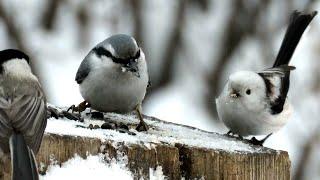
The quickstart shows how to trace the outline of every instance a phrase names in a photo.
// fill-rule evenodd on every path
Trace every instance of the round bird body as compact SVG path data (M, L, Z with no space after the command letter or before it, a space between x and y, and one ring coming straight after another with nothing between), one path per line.
M76 80L79 85L81 94L86 102L89 103L91 108L103 112L114 112L125 113L136 110L140 119L140 125L138 129L146 131L147 127L143 120L141 112L141 104L145 96L149 80L147 68L147 65L143 51L139 48L135 40L130 36L122 34L117 35L114 35L105 40L92 49L82 62L79 68L76 76Z
M221 94L216 100L218 116L231 131L228 131L241 136L256 135L261 135L270 134L260 142L254 138L251 141L255 144L262 145L265 140L274 132L278 131L288 120L292 110L287 98L287 94L289 89L290 71L296 68L288 65L298 43L303 33L311 21L317 13L316 11L309 14L305 14L297 11L294 11L291 16L290 22L286 32L279 51L275 61L273 67L264 70L259 72L245 71L237 72L231 75L230 76Z
M266 86L262 77L256 73L251 71L242 71L232 74L229 78L227 84L221 94L216 100L218 115L227 127L233 132L242 136L253 135L265 135L277 131L285 125L291 113L291 107L287 100L285 104L284 109L281 113L273 116L271 115L269 101L265 98L266 90Z
M146 88L148 84L148 78L147 67L145 59L143 52L142 51L138 60L137 58L140 77L133 75L132 72L126 70L122 65L114 63L106 57L99 58L93 51L86 57L90 62L90 72L80 85L80 90L81 94L86 101L90 104L93 109L104 112L117 112L124 113L128 112L133 111L138 104L142 102L146 93Z

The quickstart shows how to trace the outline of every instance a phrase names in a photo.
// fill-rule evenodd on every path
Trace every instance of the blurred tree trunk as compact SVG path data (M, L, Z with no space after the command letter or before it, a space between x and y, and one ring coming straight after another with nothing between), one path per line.
M306 171L306 169L310 163L312 156L312 152L316 147L315 145L320 142L320 128L314 132L314 133L306 142L303 146L302 150L301 151L300 158L297 162L297 168L292 178L292 180L299 180L306 179L305 173Z
M84 48L88 46L90 37L89 28L89 14L88 3L90 2L83 2L77 10L76 19L78 23L79 28L78 29L78 40L79 48Z
M143 37L144 33L143 32L143 24L142 13L143 7L142 9L143 4L143 0L129 0L130 7L131 7L134 20L135 29L134 30L134 36L138 44L142 47L144 47L144 41Z
M53 26L57 16L58 10L63 1L64 0L49 0L48 2L47 0L47 5L43 14L41 21L42 28L48 31L51 31L53 28Z
M34 74L37 76L41 83L42 79L40 75L39 77L39 70L35 63L33 62L36 62L35 58L33 55L32 51L29 51L31 50L27 48L28 46L27 42L24 40L22 32L19 30L23 28L24 27L18 27L18 26L15 22L15 20L12 15L13 14L9 14L4 7L2 2L0 2L0 17L5 25L8 34L10 38L9 37L11 45L12 46L14 46L28 55L31 60L30 61L30 65L32 69ZM9 47L7 48L11 48L13 47Z

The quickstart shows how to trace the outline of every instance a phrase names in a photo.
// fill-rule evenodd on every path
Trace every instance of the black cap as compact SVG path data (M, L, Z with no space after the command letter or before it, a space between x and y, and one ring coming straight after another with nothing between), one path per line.
M14 49L5 49L7 50L0 51L0 64L2 64L7 61L13 59L25 59L29 64L29 58L24 52Z

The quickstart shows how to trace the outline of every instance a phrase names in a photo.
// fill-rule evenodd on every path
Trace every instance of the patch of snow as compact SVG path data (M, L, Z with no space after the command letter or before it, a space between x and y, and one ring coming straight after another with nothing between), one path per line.
M85 160L76 154L75 157L62 164L62 166L56 165L50 165L46 174L47 175L40 176L40 180L73 179L79 179L77 180L86 179L110 179L132 180L133 178L132 173L126 168L124 163L114 161L108 164L104 161L102 155L94 156L88 156Z
M149 178L151 180L162 180L166 179L166 178L163 173L162 168L161 166L157 166L157 168L155 170L152 168L149 169L149 175L150 173Z
M84 122L73 121L65 118L59 119L49 118L46 130L47 133L52 133L62 135L82 136L86 137L99 138L102 142L106 140L111 140L115 142L123 142L129 145L132 144L141 144L148 148L154 147L154 144L161 143L169 144L173 146L178 143L193 147L205 148L219 150L224 150L232 152L250 153L255 152L255 153L264 152L264 148L252 146L236 139L223 136L217 134L186 126L178 125L171 123L160 121L149 117L144 119L151 128L146 132L137 132L133 127L129 130L137 135L130 135L125 133L121 133L115 130L93 129L83 128L78 126L88 127L91 124L100 126L105 122L102 120L95 120L89 119L83 112ZM138 118L133 114L127 114L105 113L104 116L106 121L110 121L130 125L138 124Z

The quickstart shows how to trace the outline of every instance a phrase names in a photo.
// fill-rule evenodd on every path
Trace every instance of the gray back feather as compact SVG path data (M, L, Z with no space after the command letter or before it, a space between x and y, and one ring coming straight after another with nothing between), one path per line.
M86 57L82 62L80 65L80 66L76 74L76 75L75 79L78 84L81 84L83 80L87 77L90 71L90 68L89 59Z

